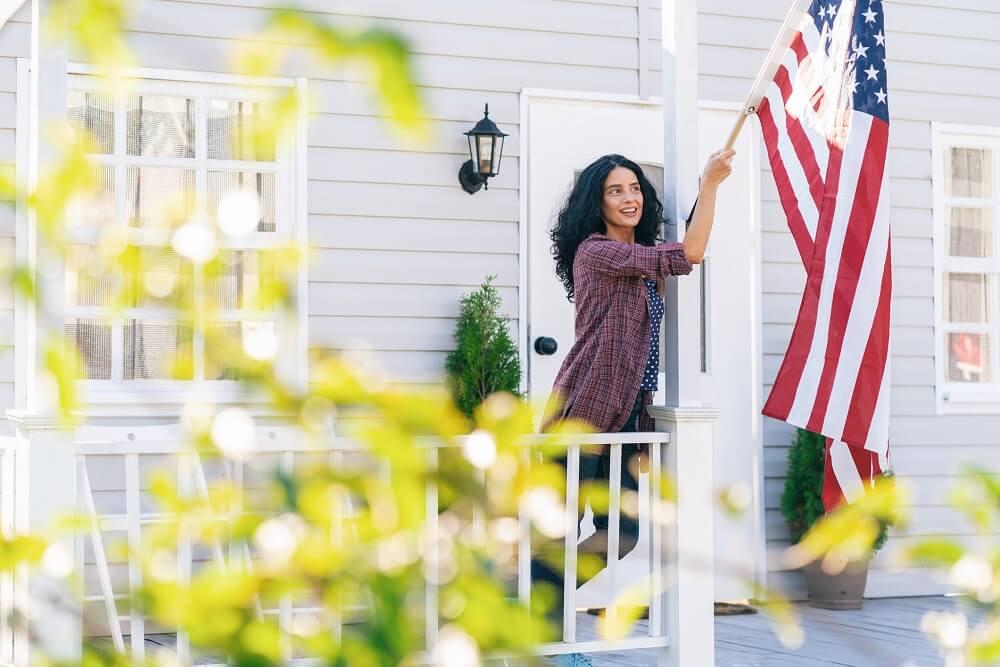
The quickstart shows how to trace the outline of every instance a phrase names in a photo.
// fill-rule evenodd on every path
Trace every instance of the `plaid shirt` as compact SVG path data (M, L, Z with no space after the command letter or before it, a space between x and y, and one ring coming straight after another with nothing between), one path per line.
M600 432L617 433L624 425L639 393L644 367L649 356L650 330L648 299L644 280L689 274L692 268L681 243L664 243L652 247L615 241L596 232L583 241L578 248L573 268L576 303L575 343L564 360L553 386L553 397L563 398L563 407L554 418L572 418L588 422ZM645 432L654 428L651 418L643 410L639 428ZM651 404L651 393L647 391L642 403Z

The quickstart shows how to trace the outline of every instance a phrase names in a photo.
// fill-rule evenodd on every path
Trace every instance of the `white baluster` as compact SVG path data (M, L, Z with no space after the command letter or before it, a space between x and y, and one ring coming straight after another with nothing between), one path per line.
M576 641L576 616L577 560L579 517L578 513L580 473L580 445L571 445L568 450L567 471L566 526L564 542L565 546L564 593L563 626L564 642L571 643Z
M617 608L614 599L618 592L617 579L617 570L620 538L621 510L620 502L621 494L622 468L622 444L617 443L611 445L610 456L609 522L607 540L607 565L612 602L606 610L606 617L609 627L616 628Z

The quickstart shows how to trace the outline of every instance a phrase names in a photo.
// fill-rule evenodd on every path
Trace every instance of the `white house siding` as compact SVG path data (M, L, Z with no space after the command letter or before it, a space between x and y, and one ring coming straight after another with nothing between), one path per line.
M420 383L440 380L461 296L475 288L489 274L495 275L508 315L517 317L519 185L519 92L525 86L637 94L638 16L635 1L569 2L562 0L519 0L492 6L453 0L419 3L379 0L359 2L304 1L299 4L341 26L385 25L407 36L415 52L416 74L433 120L434 139L425 144L402 144L372 104L372 92L358 71L349 69L289 70L284 74L307 77L316 112L308 132L309 236L316 250L309 276L309 336L311 345L328 350L365 350L399 382ZM259 0L190 2L144 0L135 19L132 41L143 66L226 72L224 53L265 18L268 2ZM508 135L501 172L487 190L470 197L458 186L457 173L468 152L465 133L480 117L487 101L493 118Z
M919 594L941 590L942 586L919 569L890 573L891 546L911 543L915 537L930 535L970 536L973 531L946 506L947 491L955 485L962 464L969 462L1000 470L1000 418L983 416L935 416L931 121L992 125L1000 123L1000 24L1000 7L988 0L897 0L886 2L892 130L890 140L890 192L894 263L892 411L891 440L895 471L914 488L913 520L908 528L898 531L874 564L868 590L871 595ZM760 0L751 4L735 0L700 0L700 98L741 102L790 3L785 0ZM766 158L762 160L763 236L763 359L765 396L776 374L792 328L805 276L786 228ZM776 554L789 538L779 509L787 449L794 433L787 427L768 419L764 429L766 520L771 570L779 568ZM801 593L801 583L797 576L773 574L772 580Z
M15 163L15 131L17 115L17 59L30 57L30 4L16 13L0 30L0 165L7 167ZM14 295L12 286L8 283L0 286L0 406L15 407L14 314ZM8 269L14 260L15 212L12 202L0 202L0 265ZM0 421L0 436L13 434L13 429L4 421Z

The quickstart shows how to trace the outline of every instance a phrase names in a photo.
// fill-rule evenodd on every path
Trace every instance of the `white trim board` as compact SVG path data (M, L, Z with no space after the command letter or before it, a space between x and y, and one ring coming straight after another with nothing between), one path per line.
M17 294L14 301L14 346L15 364L14 381L15 389L14 408L27 409L30 359L34 358L35 339L30 333L34 319L33 304ZM30 58L17 58L17 73L15 147L15 176L18 190L26 190L29 182L31 129L30 124ZM21 198L15 198L15 264L27 268L33 256L28 213Z
M256 88L297 87L299 79L288 77L256 77L191 70L160 68L134 67L124 69L125 75L129 78L149 80L158 80L174 82L178 81L196 83L219 84L229 86L244 86ZM67 66L67 74L99 76L104 70L94 65L76 62L70 62Z

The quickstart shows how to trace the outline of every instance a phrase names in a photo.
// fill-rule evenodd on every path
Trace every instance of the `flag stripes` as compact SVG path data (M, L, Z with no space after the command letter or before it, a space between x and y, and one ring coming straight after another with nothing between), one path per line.
M824 501L829 509L858 492L888 465L889 355L892 280L886 167L889 129L881 0L830 0L812 3L778 63L776 72L757 109L779 199L808 278L788 347L763 413L828 437Z

